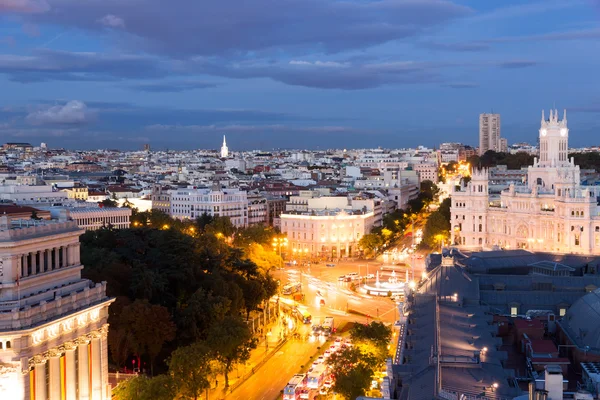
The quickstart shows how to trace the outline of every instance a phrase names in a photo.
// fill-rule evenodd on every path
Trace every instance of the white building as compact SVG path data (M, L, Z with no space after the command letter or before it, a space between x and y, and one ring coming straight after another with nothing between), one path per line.
M24 185L2 185L0 188L0 199L14 202L15 204L24 205L46 204L63 203L68 200L68 194L62 191L54 190L52 186L46 185L38 185L34 186Z
M112 227L118 229L126 229L130 227L130 218L132 214L132 209L125 207L121 208L115 207L74 207L66 209L58 209L52 210L53 217L62 210L67 211L69 216L74 220L81 229L90 230L99 230L97 229Z
M568 156L568 133L566 111L563 119L559 121L557 110L552 110L547 121L543 114L539 131L540 155L528 169L526 183L512 184L500 193L499 198L491 198L489 194L489 176L487 170L473 172L472 178L465 190L452 193L451 220L452 242L462 247L472 249L491 248L495 246L507 248L520 248L561 253L600 254L600 186L581 186L580 170Z
M501 123L500 114L481 113L479 120L479 155L483 155L486 151L492 150L497 152L501 152Z
M115 300L106 297L106 282L98 284L81 278L80 248L79 237L83 232L74 221L45 221L23 220L9 222L7 216L0 216L0 313L0 398L14 400L83 399L106 400L111 398L108 376L107 331L108 306Z
M437 164L433 163L422 162L417 164L412 165L413 170L417 173L419 179L419 183L428 180L434 183L438 183L438 168Z
M280 215L282 233L286 234L289 242L288 250L290 255L297 257L314 257L335 258L356 256L359 252L358 242L362 236L370 232L374 222L374 211L334 209L324 209L318 210L314 209L306 212L288 211Z
M227 147L225 135L223 137L223 143L221 149L221 158L227 158L229 155L228 147Z
M192 187L174 190L170 194L170 215L175 218L182 219L194 219L205 213L212 216L222 216L229 217L232 223L237 227L244 227L248 226L248 202L247 193L238 189L222 189L215 185L211 188L198 189Z

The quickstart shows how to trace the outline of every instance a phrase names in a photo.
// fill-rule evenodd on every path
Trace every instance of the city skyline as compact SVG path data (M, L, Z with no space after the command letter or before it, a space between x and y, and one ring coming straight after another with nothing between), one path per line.
M0 131L7 141L47 142L56 147L91 149L102 147L136 149L149 142L153 149L218 148L224 133L228 137L232 151L280 148L341 148L433 146L451 139L476 146L479 113L501 113L503 136L511 143L524 140L535 144L538 120L532 116L552 107L569 110L574 146L594 145L600 101L594 72L599 69L595 41L600 35L600 8L597 1L502 2L444 1L347 3L327 2L287 2L286 7L259 2L252 8L215 2L177 4L166 13L159 0L148 2L141 17L135 3L105 2L84 7L71 0L15 0L0 3L0 111ZM146 27L171 27L150 30Z

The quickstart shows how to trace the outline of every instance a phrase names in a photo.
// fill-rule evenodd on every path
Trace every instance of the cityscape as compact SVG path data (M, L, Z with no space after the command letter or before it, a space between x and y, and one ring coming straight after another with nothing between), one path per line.
M595 48L600 34L600 3L593 1L338 1L174 2L75 2L71 0L0 0L0 219L0 400L427 400L591 400L600 398L600 150Z

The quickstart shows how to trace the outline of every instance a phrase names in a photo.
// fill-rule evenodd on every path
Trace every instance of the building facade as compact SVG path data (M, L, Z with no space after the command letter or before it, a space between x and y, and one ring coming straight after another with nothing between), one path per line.
M152 205L152 209L156 209L165 213L169 214L171 206L170 199L170 190L158 184L154 184L152 188L151 197Z
M77 207L75 208L69 208L68 213L81 229L87 230L96 230L110 227L118 229L126 229L130 227L130 219L133 211L127 207Z
M256 225L260 224L267 225L268 223L268 206L266 198L260 194L256 193L247 193L248 203L248 225Z
M520 184L512 183L496 197L491 198L489 194L490 177L487 170L473 171L472 179L464 190L453 192L451 210L452 240L454 244L465 248L476 249L499 247L504 248L520 248L561 253L600 254L600 186L581 185L580 168L568 159L568 131L566 115L560 121L557 110L552 110L547 121L543 114L539 131L540 145L540 155L534 159L534 164L527 169L526 182Z
M492 150L497 152L501 152L501 123L500 114L494 114L484 113L480 114L479 125L479 155L483 155L486 151Z
M334 209L323 209L302 212L296 211L285 212L280 215L282 233L286 234L289 244L288 250L290 254L305 257L320 257L330 259L344 257L352 257L359 254L358 243L361 237L371 231L375 219L373 211Z
M170 195L170 215L175 218L182 219L194 219L205 213L214 217L219 216L229 217L232 223L237 227L244 227L248 226L248 203L247 192L236 189L223 189L216 185L211 188L198 189L193 187L173 190Z
M437 183L439 179L438 176L438 166L434 163L429 163L423 162L412 165L413 170L417 173L419 179L419 183L428 180L434 183Z
M0 216L0 278L1 282L0 303L0 398L39 400L69 399L106 400L111 398L108 376L107 331L108 306L114 301L106 296L106 282L97 284L81 277L80 248L79 237L83 232L74 221L37 221L33 220L11 221L5 216Z

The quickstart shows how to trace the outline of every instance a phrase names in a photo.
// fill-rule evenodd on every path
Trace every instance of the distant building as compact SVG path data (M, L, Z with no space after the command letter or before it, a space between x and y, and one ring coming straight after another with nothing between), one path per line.
M57 221L10 220L3 214L0 218L0 263L2 267L0 301L0 387L3 399L88 399L107 400L111 398L108 376L107 331L108 306L115 300L106 296L106 282L95 283L81 277L80 246L79 237L83 232L74 221L61 220Z
M501 125L500 114L492 114L484 113L480 114L479 125L479 155L484 155L487 151L492 150L497 152L501 152Z
M171 206L170 199L171 197L169 189L166 188L159 184L155 184L152 188L151 198L152 204L152 209L156 209L165 213L169 214L171 210Z
M253 193L249 192L247 195L248 207L248 225L254 225L261 224L268 225L268 208L267 199L262 195L257 193Z
M24 185L0 185L0 200L6 200L21 205L30 205L45 204L50 205L58 203L61 204L67 200L69 195L65 192L55 190L52 186L46 185L38 185L34 186Z
M27 152L29 152L33 150L33 146L29 143L11 142L3 144L3 148L6 150L17 150Z
M111 227L117 229L126 229L130 227L130 220L132 213L132 209L125 207L72 207L67 209L64 208L52 209L54 216L58 217L61 210L67 210L69 217L76 222L79 227L87 231Z
M221 158L227 158L229 155L228 147L227 147L225 135L223 137L223 142L220 153L221 153Z
M193 187L183 188L171 191L170 196L170 215L175 218L182 219L194 219L206 213L211 216L218 216L229 217L232 223L237 227L244 227L248 226L248 202L247 193L238 189L222 189L216 185L211 188L198 189Z
M61 189L68 194L68 198L71 199L86 201L88 200L88 189L86 186L80 185L75 185L71 188Z
M32 216L35 216L39 219L51 220L51 216L50 212L46 210L42 210L32 207L26 206L22 206L11 204L4 204L0 203L0 215L4 215L8 217L9 221L16 220L22 220L31 219Z
M429 163L424 162L412 165L413 170L416 171L419 178L419 183L428 180L434 183L438 183L438 166L434 163Z

